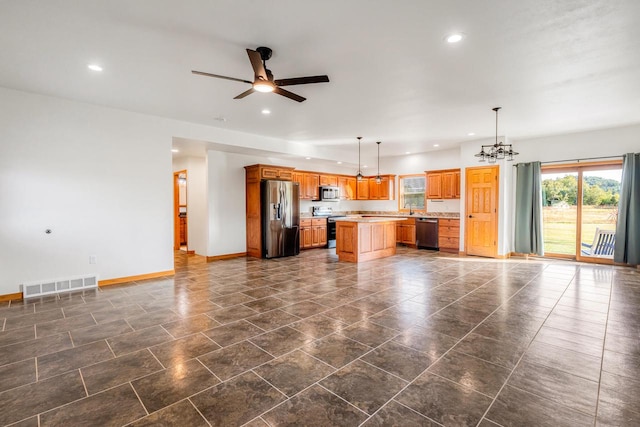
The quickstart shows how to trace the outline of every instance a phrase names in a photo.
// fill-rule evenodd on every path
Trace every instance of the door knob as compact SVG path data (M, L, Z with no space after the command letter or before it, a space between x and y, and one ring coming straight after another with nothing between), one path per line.
M473 216L471 215L469 215L468 218L473 218Z

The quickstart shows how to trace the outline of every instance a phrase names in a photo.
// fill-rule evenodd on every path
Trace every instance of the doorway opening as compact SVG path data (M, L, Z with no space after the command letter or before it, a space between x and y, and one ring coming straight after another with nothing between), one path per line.
M622 171L621 160L584 164L546 165L542 167L543 217L543 238L546 256L573 259L581 261L613 264L613 248L615 236Z
M186 169L181 171L174 172L174 204L173 208L174 224L174 250L180 250L188 253L188 233L187 220L188 216L187 203L187 173Z

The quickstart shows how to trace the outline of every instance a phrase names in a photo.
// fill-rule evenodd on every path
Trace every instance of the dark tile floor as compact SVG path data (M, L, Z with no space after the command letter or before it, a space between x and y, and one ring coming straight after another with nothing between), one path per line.
M123 425L246 426L438 426L640 426L640 272L634 269L559 261L513 260L503 261L445 256L432 252L400 248L396 257L359 264L338 263L332 250L310 250L297 257L270 260L240 259L203 263L201 258L176 254L176 277L1 305L0 314L0 425L41 426L119 426Z

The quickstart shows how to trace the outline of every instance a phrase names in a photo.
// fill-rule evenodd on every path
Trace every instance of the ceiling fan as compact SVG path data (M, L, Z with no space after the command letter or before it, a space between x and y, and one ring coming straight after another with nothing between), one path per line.
M270 59L272 55L272 50L267 47L258 47L256 50L246 49L248 55L254 72L254 82L236 78L192 70L193 74L230 80L251 84L251 88L235 97L233 99L241 99L256 91L263 92L273 92L299 102L303 102L306 98L281 88L286 86L316 83L329 82L328 76L326 75L280 79L275 80L271 71L266 68L266 61Z

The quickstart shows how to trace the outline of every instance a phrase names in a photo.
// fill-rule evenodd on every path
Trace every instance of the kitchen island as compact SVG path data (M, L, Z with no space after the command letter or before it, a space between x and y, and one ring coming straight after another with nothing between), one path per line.
M347 217L345 218L336 218L336 253L340 261L353 262L359 262L396 255L396 223L400 221L405 221L407 218L393 217Z

